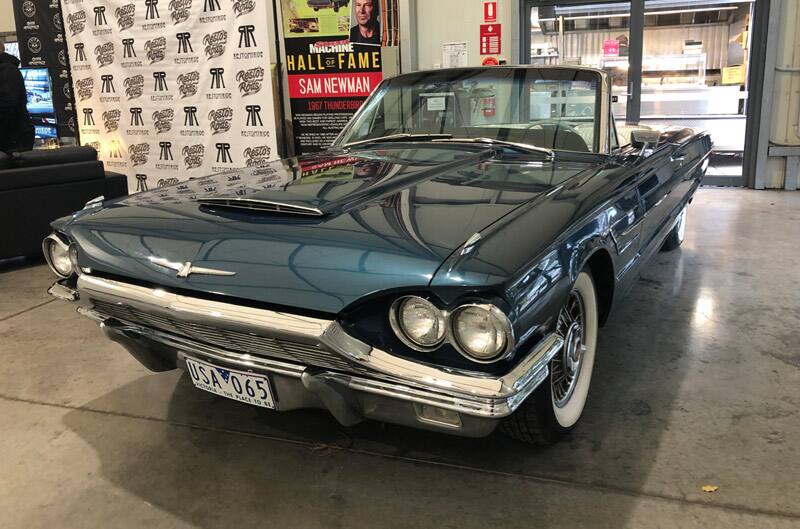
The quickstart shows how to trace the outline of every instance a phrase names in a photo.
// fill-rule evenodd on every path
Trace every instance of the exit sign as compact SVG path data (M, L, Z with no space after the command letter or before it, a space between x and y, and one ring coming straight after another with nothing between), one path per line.
M490 2L484 2L484 22L497 22L497 1L492 1Z

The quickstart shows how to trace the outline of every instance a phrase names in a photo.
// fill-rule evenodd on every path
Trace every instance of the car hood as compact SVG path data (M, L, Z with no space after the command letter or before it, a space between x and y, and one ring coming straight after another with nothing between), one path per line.
M396 149L327 154L282 160L265 166L209 176L132 195L102 207L83 210L66 221L53 224L78 242L80 265L100 272L160 285L333 314L358 299L381 290L427 286L443 261L471 236L580 171L584 164L501 162L489 150L445 148ZM163 262L186 263L236 274L224 276L197 273L182 278ZM229 199L249 208L280 204L281 212L202 204L206 199ZM295 214L309 209L318 210L318 215Z

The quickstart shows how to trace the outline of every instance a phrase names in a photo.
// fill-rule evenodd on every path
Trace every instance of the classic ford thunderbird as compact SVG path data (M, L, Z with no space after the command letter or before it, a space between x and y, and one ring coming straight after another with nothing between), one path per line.
M73 215L56 220L42 250L58 279L49 293L76 304L80 313L100 323L104 332L154 372L182 368L197 388L248 404L281 411L303 408L325 408L345 426L370 419L467 436L486 436L497 427L525 442L552 443L577 426L587 401L595 358L598 330L654 253L681 245L688 206L708 165L710 136L690 130L617 127L612 115L610 81L603 71L585 68L496 67L439 70L402 75L382 82L326 152L205 177L111 201L98 198Z

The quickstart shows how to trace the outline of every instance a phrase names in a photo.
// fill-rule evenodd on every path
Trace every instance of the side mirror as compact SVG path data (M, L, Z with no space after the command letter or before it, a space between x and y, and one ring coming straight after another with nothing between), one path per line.
M631 132L631 144L633 147L642 151L648 148L657 148L661 135L658 131L646 129L638 129Z

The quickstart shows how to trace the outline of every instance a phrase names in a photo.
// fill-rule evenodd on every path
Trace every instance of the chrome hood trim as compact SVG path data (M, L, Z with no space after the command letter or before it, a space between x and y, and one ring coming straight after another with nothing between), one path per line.
M324 216L324 212L315 207L301 206L295 204L249 198L204 198L196 201L204 206L251 211L249 212L268 213L298 215L319 217Z

